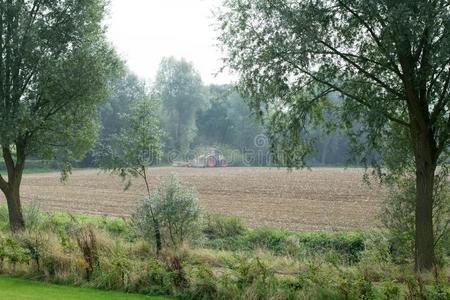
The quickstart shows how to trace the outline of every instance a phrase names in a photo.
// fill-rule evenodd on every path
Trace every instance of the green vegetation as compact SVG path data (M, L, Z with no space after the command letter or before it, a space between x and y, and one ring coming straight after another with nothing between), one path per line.
M224 64L240 77L236 92L232 86L205 86L193 65L184 59L164 58L151 88L125 69L106 37L107 0L77 0L65 1L0 1L0 188L6 199L6 206L0 208L0 274L29 276L51 282L150 295L168 295L186 299L404 299L434 300L449 299L450 213L450 10L448 0L320 0L314 1L268 0L223 0L222 9L217 12L218 40L224 51ZM237 218L205 214L200 210L196 193L173 177L155 190L150 189L149 167L161 162L170 163L175 159L189 160L207 151L215 145L233 165L281 165L296 169L311 164L344 163L350 158L358 165L374 167L374 175L390 189L381 218L384 228L367 232L308 233L266 228L249 228ZM135 176L143 180L147 197L140 201L132 217L124 219L43 212L33 205L22 210L20 189L23 173L54 168L62 169L62 180L67 179L74 161L82 159L89 151L89 156L79 165L88 166L94 164L122 178L127 189ZM22 284L22 280L3 277L0 281L0 295ZM33 293L34 283L19 291L45 297L45 292ZM48 293L64 293L67 288L47 286ZM72 289L73 293L93 293L102 298L100 291Z
M162 249L158 255L151 229L153 222L149 222L150 235L145 232L139 222L144 214L137 214L130 219L42 212L35 206L26 206L24 212L29 229L18 236L9 234L6 206L0 208L0 249L1 273L11 276L24 276L56 283L150 295L171 295L183 299L380 299L419 299L446 300L450 295L449 270L448 265L450 254L448 250L443 257L443 264L432 273L414 274L413 262L403 260L403 252L394 250L388 234L382 231L363 232L309 233L267 228L250 229L236 217L203 214L194 227L190 225L185 227L187 235L183 239L183 243L173 242L167 222L162 221L161 234ZM171 225L181 225L177 220Z
M87 288L70 287L45 283L17 278L12 278L1 276L0 279L0 299L41 300L57 299L72 300L163 300L169 298L157 297L151 297L139 295L127 294L119 292L105 292Z
M197 129L196 122L196 113L206 108L206 101L200 76L194 68L192 64L183 59L179 60L172 57L162 59L156 78L154 91L161 101L163 108L163 126L164 130L167 134L165 144L168 151L173 151L178 154L184 154L189 150Z
M46 1L1 1L0 6L0 121L0 151L7 171L0 173L0 189L6 197L9 210L10 224L12 231L20 231L25 228L20 199L20 187L24 169L29 158L48 160L60 159L66 175L70 170L69 161L82 158L95 141L97 130L97 107L107 97L109 80L116 76L121 67L121 63L106 39L103 22L106 11L106 2L102 0L92 1L64 1L56 4Z
M146 97L143 101L137 102L131 110L130 114L126 115L126 124L117 134L110 136L106 143L99 146L100 150L96 154L96 158L99 164L104 170L120 176L126 183L124 189L128 189L131 184L131 178L136 177L140 178L145 184L147 195L151 199L151 193L148 172L148 167L158 161L160 157L161 145L161 133L159 121L157 117L158 111L158 106L154 99L150 97ZM156 248L158 255L162 248L160 227L161 222L153 207L153 203L150 203L147 207L148 216L153 224L153 232L156 243Z
M450 54L448 47L450 43L449 24L450 12L447 0L380 0L350 1L346 0L312 1L264 0L223 0L224 7L218 17L219 40L225 51L225 65L240 75L238 88L253 110L266 124L271 142L271 151L275 160L293 167L305 166L307 154L317 152L315 130L323 134L338 130L344 131L351 140L353 157L365 165L375 165L383 182L387 178L414 177L415 261L417 270L432 270L436 263L435 252L434 195L439 177L447 179L450 154Z

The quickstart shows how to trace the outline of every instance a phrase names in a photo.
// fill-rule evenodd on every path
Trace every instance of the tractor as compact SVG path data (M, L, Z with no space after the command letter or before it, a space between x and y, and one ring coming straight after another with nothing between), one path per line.
M192 160L188 162L174 162L174 166L181 166L197 168L207 168L224 167L228 167L229 165L228 161L225 158L221 151L215 148L210 148L206 153L198 156Z

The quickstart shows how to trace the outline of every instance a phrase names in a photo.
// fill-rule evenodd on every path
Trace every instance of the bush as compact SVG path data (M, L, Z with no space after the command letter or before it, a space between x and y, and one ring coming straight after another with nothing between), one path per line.
M215 248L234 251L248 251L260 248L270 251L277 255L306 256L311 256L323 255L331 251L340 257L340 259L348 263L355 263L359 261L360 254L364 249L365 235L357 233L303 233L293 232L281 229L276 229L265 227L255 229L242 231L239 235L233 235L226 237L209 240L208 245ZM220 236L211 234L212 237Z
M143 293L155 295L166 295L171 294L171 278L169 272L167 272L159 262L153 258L149 258L144 261L143 272L139 278L138 282L136 282L136 286L135 290Z
M207 236L209 245L230 251L196 248L187 243L176 249L165 248L157 257L148 241L130 236L132 224L125 220L105 217L77 216L62 213L50 214L38 213L40 225L19 235L0 234L0 271L36 277L59 283L85 285L106 289L115 289L153 295L175 296L181 299L275 299L279 300L304 299L403 299L449 299L450 289L448 282L450 268L437 268L433 274L425 274L421 277L414 274L412 265L405 264L397 265L390 255L391 245L384 232L360 233L308 233L266 228L253 229L245 228L238 219L211 215L204 218L202 230Z
M33 200L33 201L24 206L23 213L23 215L27 229L30 230L37 230L43 223L43 214L40 208L39 203L35 200Z
M174 175L169 180L165 182L138 206L133 218L139 232L144 236L151 240L153 239L155 230L155 223L152 216L157 219L164 244L178 247L186 240L196 235L198 231L198 222L200 210L198 204L198 199L196 193L180 184L178 180Z
M241 219L237 217L219 215L217 214L205 214L203 221L203 226L202 230L208 239L216 239L231 238L236 237L243 234L247 230Z
M384 226L388 229L390 241L392 245L392 252L393 256L398 263L408 263L412 261L414 257L415 237L415 211L416 207L415 203L416 199L415 182L415 177L412 175L399 178L391 182L389 195L387 199L380 215L381 220ZM436 176L434 189L433 212L435 251L437 262L442 266L444 257L450 255L450 225L448 217L450 214L450 186L448 183L447 170L444 169Z
M19 242L11 236L4 236L0 242L0 257L2 265L5 258L12 266L13 272L17 271L16 270L16 265L22 263L28 263L31 259L31 258L25 249L21 246Z
M130 227L127 223L126 219L122 218L114 218L103 216L99 222L99 226L109 232L115 235L130 235L129 228Z
M105 251L100 255L98 268L95 271L94 281L96 286L107 289L119 289L128 290L130 285L130 275L134 261L129 258L127 252L119 241L114 243L112 248Z
M167 252L164 258L165 262L165 268L168 273L171 280L171 284L174 288L177 293L183 293L189 286L189 282L183 261L181 257L175 253Z
M190 299L213 300L218 299L218 290L217 283L218 285L218 280L210 268L206 265L199 265L195 270L193 274L192 284L187 296L183 298Z
M97 244L97 240L95 232L92 225L90 226L76 228L72 233L76 241L83 258L82 265L84 268L86 279L89 281L93 272L99 263L99 258Z

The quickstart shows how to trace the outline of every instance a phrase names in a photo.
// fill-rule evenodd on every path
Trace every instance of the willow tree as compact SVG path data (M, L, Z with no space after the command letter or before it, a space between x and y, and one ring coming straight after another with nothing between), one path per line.
M21 208L20 193L20 186L27 157L31 156L45 159L51 159L57 156L68 160L79 157L86 151L95 139L96 125L96 105L106 97L108 80L120 64L113 51L106 42L102 23L105 13L105 0L50 1L46 0L0 0L0 140L1 152L6 168L7 177L0 175L0 188L6 197L8 206L10 225L13 231L21 230L25 226Z
M308 126L317 121L326 121L325 115L331 111L330 104L334 104L340 118L340 123L346 125L354 141L366 141L358 145L360 150L373 150L388 155L390 150L384 142L398 135L408 138L408 147L405 156L410 152L414 165L416 181L415 244L416 270L431 269L434 263L433 218L433 185L439 163L448 162L450 129L450 3L445 0L226 0L219 16L220 40L226 53L225 64L240 74L240 90L249 97L251 106L261 113L270 112L271 131L279 148L287 150L287 162L293 165L311 149L312 142L307 135ZM340 96L341 100L329 102L329 93Z

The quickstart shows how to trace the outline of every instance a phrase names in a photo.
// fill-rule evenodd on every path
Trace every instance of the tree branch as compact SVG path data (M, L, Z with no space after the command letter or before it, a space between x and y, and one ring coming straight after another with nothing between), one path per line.
M319 42L328 48L335 53L340 57L349 63L353 66L359 71L366 75L368 77L373 80L388 91L400 98L404 98L404 95L403 95L391 87L376 76L365 69L342 53L342 52L333 47L333 46L322 40L319 40Z
M303 73L307 75L314 80L323 84L331 88L352 99L358 103L370 109L374 109L372 105L364 100L344 90L335 84L328 81L320 78L315 75L311 72L299 66L291 61L285 57L280 53L279 53L284 60L298 70ZM383 112L384 116L391 121L406 127L409 128L410 124L407 122L389 114L388 112Z
M449 70L443 86L442 92L439 99L432 112L430 118L433 125L436 121L439 115L443 110L447 102L446 99L448 100L448 91L450 84L450 68L449 66Z
M7 146L3 146L2 149L3 155L3 159L4 159L8 174L8 182L10 183L14 181L15 171L15 166L14 161L12 157L12 154L10 150L9 145Z
M8 189L9 187L8 182L5 181L1 174L0 175L0 189L5 193Z
M347 5L341 0L338 0L338 3L345 9L353 15L366 29L369 33L373 40L381 51L388 59L396 73L400 78L402 75L400 70L393 60L389 57L389 53L385 48L382 43L380 39L375 32L375 31L357 12ZM379 19L380 23L382 22Z

